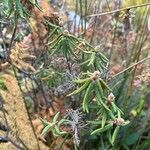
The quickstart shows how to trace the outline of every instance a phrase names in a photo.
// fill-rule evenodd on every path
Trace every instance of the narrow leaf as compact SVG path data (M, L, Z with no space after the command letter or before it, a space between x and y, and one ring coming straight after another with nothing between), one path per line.
M71 96L81 92L82 91L89 85L90 81L88 81L79 88L73 92L66 96Z
M95 130L91 133L91 135L96 134L102 133L103 132L111 128L112 128L113 125L111 124L106 125L104 128L100 128Z
M114 131L112 136L112 140L111 141L112 145L114 145L114 143L118 134L120 127L121 126L117 126Z
M60 114L60 113L61 112L57 112L53 119L54 124L58 119Z
M90 97L89 97L93 89L93 84L95 83L91 82L88 87L85 93L83 101L83 106L82 104L83 108L83 111L86 111L88 113L89 112L88 107L88 101Z

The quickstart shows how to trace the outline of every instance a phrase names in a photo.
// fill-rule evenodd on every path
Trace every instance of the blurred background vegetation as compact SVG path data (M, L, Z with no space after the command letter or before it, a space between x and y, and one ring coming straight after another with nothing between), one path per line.
M34 127L38 140L46 145L46 149L64 149L111 150L148 150L150 147L150 41L150 0L57 0L0 0L0 71L0 86L1 94L4 100L4 108L10 107L5 104L7 100L2 91L7 91L7 80L5 80L5 74L11 74L16 80L20 89L30 120ZM82 102L85 92L71 97L66 96L79 87L73 81L77 78L84 78L87 71L93 72L98 69L101 73L101 77L112 90L115 100L115 104L125 113L121 116L126 120L131 121L126 125L121 127L116 136L114 145L111 143L106 132L95 135L91 135L91 131L100 128L101 124L89 124L88 121L94 121L102 118L98 117L100 114L93 98L92 103L88 104L91 113L87 113L82 110ZM102 53L108 60L101 69L94 65L87 66L86 60L88 60L93 53L88 54L83 52L93 50L98 46L100 55ZM71 43L67 51L63 51L65 42ZM108 91L103 87L104 95L109 95ZM68 36L69 37L64 43L60 39L64 39ZM56 126L61 126L58 134ZM106 120L112 118L107 114ZM2 122L6 123L5 116Z

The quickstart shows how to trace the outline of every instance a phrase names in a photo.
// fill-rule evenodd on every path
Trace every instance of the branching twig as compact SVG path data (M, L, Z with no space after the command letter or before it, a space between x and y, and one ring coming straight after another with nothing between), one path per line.
M134 67L135 67L140 64L149 59L150 59L150 56L149 56L145 58L132 65L120 72L109 78L111 79L115 78L119 75L122 74L127 71Z
M87 17L101 16L112 14L122 11L129 10L135 8L142 7L150 5L150 3L144 3L146 4L141 4L127 7L115 10L106 12L104 12L97 14L88 15Z

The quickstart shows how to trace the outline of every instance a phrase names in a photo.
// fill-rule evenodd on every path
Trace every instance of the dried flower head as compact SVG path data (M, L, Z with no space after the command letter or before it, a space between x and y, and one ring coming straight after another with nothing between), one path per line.
M100 48L100 46L96 46L94 49L95 52L99 52Z
M68 30L64 30L63 34L66 36L70 35L69 34L69 31Z
M63 26L64 22L63 21L59 21L59 26Z
M110 93L107 98L107 101L111 103L112 102L114 102L115 98L116 97L112 94L114 93Z
M90 78L95 81L95 80L99 79L101 74L100 73L99 71L95 71L91 76Z
M123 118L116 118L113 122L113 124L118 125L123 125L125 122Z

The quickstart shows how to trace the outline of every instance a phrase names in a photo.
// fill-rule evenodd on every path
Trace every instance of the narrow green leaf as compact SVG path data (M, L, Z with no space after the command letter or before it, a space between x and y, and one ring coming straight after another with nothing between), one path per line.
M102 59L106 62L110 61L105 57L107 56L104 55L100 52L99 54Z
M7 90L7 88L4 82L4 80L0 79L0 89L5 90Z
M96 95L97 99L106 110L111 111L103 101L101 96L100 93L99 89L97 88L95 88Z
M62 119L57 123L58 127L59 127L64 124L68 124L72 122L71 121L66 119Z
M111 93L112 91L106 83L101 79L100 80L101 84L105 85L103 86L106 87Z
M64 131L60 131L59 127L57 126L55 126L56 133L61 136L62 135L66 134L68 133Z
M95 59L95 52L93 52L91 56L89 64L86 66L89 66L93 64Z
M112 140L111 141L112 145L114 145L114 143L118 134L120 127L121 126L117 126L114 131L112 136Z
M14 9L14 4L13 6L14 1L12 0L8 0L7 4L8 2L7 6L8 4L8 10L7 14L8 14L7 18L13 13Z
M73 45L72 45L70 40L68 39L70 38L66 38L67 42L66 40L68 47L69 52L70 50L70 54L76 58L77 58L77 56L74 52L74 48Z
M111 130L107 130L107 136L110 143L112 144L111 141L112 140L111 135Z
M51 126L50 124L46 126L43 130L41 134L43 137L43 135L48 133L50 130L52 126L52 124Z
M85 121L88 123L95 125L100 125L101 123L102 122L98 120L96 121Z
M102 88L101 84L98 79L96 82L96 85L99 91L99 93L101 97L102 100L104 97L104 93L103 95L104 92Z
M107 115L105 111L102 115L102 122L101 127L103 128L105 125L107 119Z
M112 107L115 113L116 111L117 113L117 108L114 102L111 102Z
M98 60L96 58L95 60L95 64L96 70L100 70L98 71L103 72L103 70Z
M111 118L114 119L115 119L115 115L111 112L113 111L109 111L108 113Z
M51 55L55 55L54 54L59 52L62 48L62 45L59 43L53 51L52 49Z
M60 113L61 112L57 112L54 117L53 120L54 123L58 120Z
M16 0L16 8L19 13L20 17L24 18L25 20L24 12L22 7L24 6L22 5L20 0Z
M86 64L90 62L90 59L88 59L79 65L81 65L81 66Z
M90 80L90 78L86 78L84 79L75 79L74 82L78 84L82 84L85 83L85 82Z
M44 119L40 118L39 118L45 127L46 126L51 125L51 123Z
M53 129L52 127L52 132L54 137L59 137L60 136L54 127Z
M106 125L105 127L94 130L91 134L91 135L96 134L98 134L108 130L108 129L112 128L113 125L111 124Z
M83 100L82 107L83 107L83 111L87 111L85 112L89 113L88 105L88 101L90 97L91 92L93 91L94 84L95 83L91 82L88 87L85 93Z
M91 81L87 81L87 82L83 84L80 88L77 89L73 92L66 96L71 96L81 92L82 91L88 86Z

